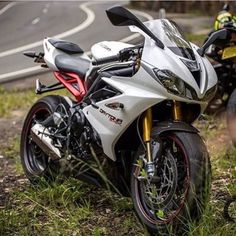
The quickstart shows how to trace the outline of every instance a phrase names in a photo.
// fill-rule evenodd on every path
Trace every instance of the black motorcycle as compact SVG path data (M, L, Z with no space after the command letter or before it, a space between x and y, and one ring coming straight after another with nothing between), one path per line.
M236 87L236 64L235 66L236 58L236 22L235 18L229 11L229 5L225 4L222 10L218 14L215 20L214 25L214 30L210 33L205 41L204 46L206 50L205 53L210 58L218 77L218 89L216 95L209 105L207 111L209 114L215 113L222 109L226 108L229 101L231 95ZM210 45L209 40L210 36L218 35L219 33L227 35L222 37L222 39L217 39L214 43Z
M235 17L230 14L229 9L229 5L225 4L221 12L219 12L214 24L214 30L208 36L201 50L209 57L211 58L213 65L218 77L218 88L215 96L210 103L206 111L206 113L210 114L218 112L226 108L227 114L227 122L230 135L234 146L236 146L236 21ZM213 39L218 38L215 40Z

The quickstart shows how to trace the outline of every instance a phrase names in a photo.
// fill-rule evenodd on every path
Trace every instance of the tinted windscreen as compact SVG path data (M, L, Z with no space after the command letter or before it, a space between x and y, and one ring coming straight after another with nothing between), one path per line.
M166 19L163 19L159 20L153 20L145 23L146 26L163 42L165 46L169 48L172 52L181 57L183 57L191 60L195 60L195 57L191 46L189 42L185 39L184 35L180 32L179 28L176 23L173 22Z
M191 60L195 60L195 57L193 52L192 49L188 48L180 47L169 47L170 50L177 55L181 57L187 58Z

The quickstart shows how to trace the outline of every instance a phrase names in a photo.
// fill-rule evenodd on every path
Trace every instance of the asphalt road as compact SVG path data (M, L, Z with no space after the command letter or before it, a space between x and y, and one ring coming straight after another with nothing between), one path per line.
M0 30L1 34L0 41L0 82L5 82L13 77L20 78L25 75L23 72L30 68L37 66L32 60L22 55L23 51L42 51L41 41L46 37L51 37L56 36L59 38L77 43L86 51L89 51L92 45L97 42L105 40L119 40L131 35L127 27L114 27L109 21L105 13L105 10L118 3L124 4L128 2L120 2L108 1L106 2L25 2L11 3L0 9ZM139 13L139 17L143 20L147 20L146 16ZM29 74L33 74L35 70L29 72Z
M23 51L43 51L42 46L42 41L44 37L54 37L59 38L76 43L87 52L93 44L105 40L119 40L124 39L128 42L134 43L140 41L140 37L130 41L128 36L132 35L127 27L116 27L111 24L106 15L105 10L114 5L119 4L127 4L129 1L107 1L100 2L98 1L82 2L63 2L59 1L49 2L20 2L14 3L0 2L0 30L1 34L0 41L0 84L4 84L5 88L33 86L35 79L38 78L44 81L51 82L53 75L50 73L44 73L42 76L42 72L48 72L47 70L41 69L39 65L35 64L32 59L28 58L23 55ZM206 26L212 27L212 19L208 17L198 17L186 16L175 14L168 14L167 17L173 19L183 28L184 32L202 33L202 29L206 30ZM143 21L150 19L151 15L156 19L158 16L158 12L150 12L146 13L138 12L133 12ZM12 79L14 79L14 83L11 83ZM15 79L19 80L15 84Z

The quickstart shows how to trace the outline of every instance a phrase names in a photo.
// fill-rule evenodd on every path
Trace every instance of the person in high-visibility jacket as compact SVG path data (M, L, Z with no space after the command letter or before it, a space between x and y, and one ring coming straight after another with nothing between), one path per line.
M229 9L230 11L228 3L227 5L226 3L223 7L222 11L219 12L215 20L214 25L214 30L218 30L224 27L226 25L224 24L232 23L232 24L236 23L236 16L232 15L233 14L229 11Z

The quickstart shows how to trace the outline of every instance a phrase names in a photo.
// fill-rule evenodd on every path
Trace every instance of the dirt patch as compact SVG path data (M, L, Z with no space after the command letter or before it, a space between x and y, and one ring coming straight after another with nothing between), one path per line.
M0 150L0 208L4 208L4 207L8 201L9 194L15 190L13 189L19 189L26 181L24 176L18 174L15 168L15 160L6 156L4 152L8 147L10 150L9 144L10 140L14 137L19 137L23 123L25 112L21 111L14 111L11 113L11 117L7 118L0 118L0 145L1 149Z
M26 111L16 110L11 112L10 117L6 118L0 118L0 144L7 144L7 140L15 135L19 135L21 131L22 126Z

